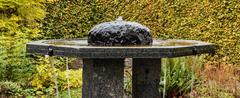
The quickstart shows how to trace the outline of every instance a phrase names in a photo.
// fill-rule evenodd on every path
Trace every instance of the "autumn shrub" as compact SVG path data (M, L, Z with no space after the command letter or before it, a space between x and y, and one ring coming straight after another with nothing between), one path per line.
M28 81L31 77L34 72L35 68L35 63L32 58L29 58L26 54L26 43L30 41L37 38L41 35L39 33L40 21L44 18L45 14L44 7L41 3L45 1L43 0L0 0L0 80L4 81L23 82L27 83Z
M35 91L39 93L39 95L49 94L48 95L54 94L55 90L56 90L55 85L55 75L53 74L57 74L58 88L60 91L68 89L67 78L69 78L69 87L72 88L77 88L82 87L82 70L68 70L69 77L66 76L67 72L66 70L62 71L55 67L53 68L50 62L49 63L49 58L42 58L38 60L40 61L39 65L37 65L37 69L35 75L34 73L33 77L31 81L31 84ZM54 60L52 63L56 64L56 62Z
M199 73L201 80L201 82L197 85L195 86L194 91L190 94L194 97L215 97L232 98L236 98L240 97L240 80L239 82L240 77L240 73L238 72L240 69L235 66L232 65L225 62L221 62L218 66L212 66L211 63L205 63L204 65L204 69L202 69Z

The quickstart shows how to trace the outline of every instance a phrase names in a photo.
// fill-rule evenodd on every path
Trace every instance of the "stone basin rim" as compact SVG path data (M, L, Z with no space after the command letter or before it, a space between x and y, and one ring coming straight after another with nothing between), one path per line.
M131 46L89 46L87 42L87 39L53 39L49 40L44 40L34 41L27 44L28 45L32 45L47 46L60 47L64 47L81 48L170 48L187 47L199 46L206 45L214 45L216 44L199 41L193 40L186 40L172 39L168 39L164 40L158 39L153 40L153 44L151 45L145 45L139 46L141 45ZM57 45L50 43L53 42L65 42L68 41L75 43L76 44L65 44ZM168 42L174 42L178 43L178 42L182 43L186 43L190 45L167 45ZM166 46L162 46L165 44L166 44Z
M174 41L193 42L198 43L193 45L179 46L154 46L155 42L154 44L153 42L153 46L132 46L134 47L128 46L127 47L121 46L112 46L114 47L106 46L100 46L102 47L96 46L87 46L87 41L84 40L86 39L75 39L75 42L76 41L80 40L85 41L86 46L81 46L61 45L53 45L45 43L43 42L50 41L64 41L61 39L57 39L59 40L46 40L34 41L27 44L27 53L34 54L38 54L56 56L70 57L83 58L135 58L163 58L174 57L187 56L201 54L211 53L215 53L216 45L209 43L199 41L191 40L154 40L154 42ZM74 40L70 40L68 41L72 41Z

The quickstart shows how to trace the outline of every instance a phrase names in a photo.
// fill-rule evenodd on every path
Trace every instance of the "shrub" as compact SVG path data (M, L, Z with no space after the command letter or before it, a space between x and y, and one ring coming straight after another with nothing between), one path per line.
M54 92L55 87L54 74L57 73L58 82L58 86L59 90L63 90L67 89L68 86L67 81L66 73L67 71L62 71L56 68L53 69L48 59L46 58L41 58L40 61L41 62L37 67L37 71L34 75L31 81L31 85L33 86L35 91L39 92L40 95L45 94L53 94ZM78 88L82 86L82 70L69 70L68 72L69 74L69 87L72 88ZM55 63L54 61L53 63Z
M43 9L42 2L45 0L0 0L0 52L1 50L0 57L0 80L4 80L19 81L26 82L33 73L35 67L32 61L32 59L26 56L25 49L26 43L30 40L35 39L40 36L39 33L40 22L43 18L45 14L45 12Z
M68 71L69 77L69 87L73 88L77 88L82 87L82 69L78 69L80 70L70 70ZM66 78L67 71L61 71L60 73L59 71L59 75L58 77L59 81L59 85L62 90L66 90L68 86L67 81L67 76Z
M0 94L3 95L7 95L7 96L11 95L15 96L19 96L23 94L23 90L19 84L9 81L3 81L1 82L0 83Z
M191 91L193 86L198 83L198 78L196 74L197 71L201 69L203 57L195 57L191 56L193 57L189 57L171 58L163 59L162 62L161 76L160 89L161 93L167 92L164 95L170 98L178 96L179 97L184 95ZM165 78L166 80L166 81L164 80Z
M115 20L119 16L123 16L125 20L139 22L145 25L150 28L154 36L163 39L187 39L200 40L214 43L220 46L215 57L215 61L216 61L223 57L227 57L228 62L233 63L239 63L240 55L240 46L239 42L240 36L240 25L239 27L240 18L239 14L240 4L238 0L195 0L197 1L188 0L178 1L170 0L158 1L146 0L136 1L132 0L122 1L116 0L112 1L106 0L94 0L90 1L74 0L60 0L46 4L49 12L50 12L45 19L43 30L43 34L45 35L45 38L78 38L86 36L88 31L95 25L102 22ZM213 58L209 58L210 61Z

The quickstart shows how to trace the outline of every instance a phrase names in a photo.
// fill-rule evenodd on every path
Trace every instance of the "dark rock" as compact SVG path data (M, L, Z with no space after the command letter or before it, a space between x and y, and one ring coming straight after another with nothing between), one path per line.
M133 63L132 70L132 98L161 98L159 90L160 77L161 71L161 58L156 58L152 59L146 58L133 58L132 63Z
M88 44L94 46L122 46L139 45L151 45L152 43L152 36L149 29L146 27L140 24L135 22L131 22L123 21L120 16L120 18L115 21L102 23L97 25L90 30L88 38Z
M124 59L83 59L83 83L82 98L123 98L124 92Z

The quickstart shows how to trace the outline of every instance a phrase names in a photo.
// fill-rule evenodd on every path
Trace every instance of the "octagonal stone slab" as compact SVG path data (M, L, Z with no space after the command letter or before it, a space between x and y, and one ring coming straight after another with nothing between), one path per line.
M216 45L209 43L199 41L191 40L153 40L153 44L150 46L89 46L87 42L87 39L77 39L67 40L60 39L56 40L43 40L31 42L27 44L27 51L28 53L37 54L47 55L62 56L72 57L83 58L156 58L175 57L186 56L200 54L210 53L214 53L215 51Z

